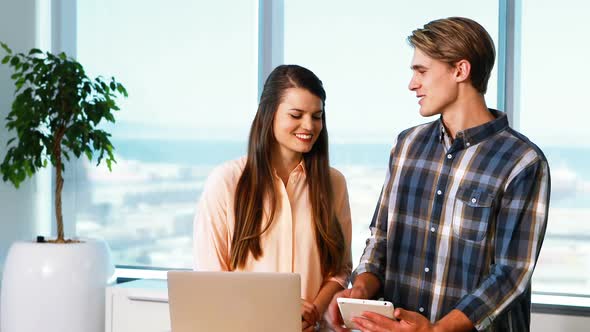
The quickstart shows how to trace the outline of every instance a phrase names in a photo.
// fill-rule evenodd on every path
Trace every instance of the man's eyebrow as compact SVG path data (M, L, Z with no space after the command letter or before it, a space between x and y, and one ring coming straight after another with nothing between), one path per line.
M427 68L426 66L422 65L413 65L409 68L412 70L426 70Z

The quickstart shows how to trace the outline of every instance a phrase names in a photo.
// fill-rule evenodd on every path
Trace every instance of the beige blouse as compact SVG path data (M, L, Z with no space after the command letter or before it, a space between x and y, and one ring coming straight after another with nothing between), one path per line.
M350 252L351 230L351 216L346 183L343 175L334 168L330 169L335 201L335 213L341 225L346 243L345 265L340 274L328 279L322 278L320 258L315 238L315 231L312 223L311 208L304 164L302 161L290 174L286 187L275 172L276 187L278 204L273 225L262 235L261 244L263 255L257 261L250 255L242 271L269 272L290 272L299 273L301 277L301 297L310 302L314 300L324 283L331 280L338 282L346 289L352 265ZM235 220L234 209L234 198L236 186L245 166L246 157L222 164L211 172L204 187L194 220L194 246L195 270L220 271L228 271L230 264L230 250Z

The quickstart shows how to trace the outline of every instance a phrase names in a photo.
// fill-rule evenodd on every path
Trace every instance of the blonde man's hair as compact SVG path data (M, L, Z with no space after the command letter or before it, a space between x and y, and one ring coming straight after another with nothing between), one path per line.
M449 17L451 18L440 19L429 22L422 28L414 30L411 35L407 37L408 43L413 47L418 49L430 57L437 60L453 65L462 60L467 60L471 66L470 79L472 84L481 94L485 94L495 59L495 47L492 39L486 30L478 23L470 19L461 17Z

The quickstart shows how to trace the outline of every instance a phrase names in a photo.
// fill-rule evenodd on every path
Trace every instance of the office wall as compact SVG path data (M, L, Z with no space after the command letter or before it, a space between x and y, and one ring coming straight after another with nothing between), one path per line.
M34 238L39 228L39 224L51 219L44 215L48 212L39 210L41 201L47 206L44 199L52 195L46 191L50 184L44 183L51 180L46 175L41 177L41 181L37 178L27 180L17 191L10 183L0 182L0 273L2 272L6 255L12 242L19 240L28 240ZM0 41L5 42L14 51L22 52L38 45L39 41L37 23L37 0L0 0ZM0 160L3 160L6 152L6 144L9 138L14 137L12 133L7 132L5 119L9 112L14 96L14 82L10 79L11 71L7 65L0 65ZM4 57L3 49L0 53L0 59Z

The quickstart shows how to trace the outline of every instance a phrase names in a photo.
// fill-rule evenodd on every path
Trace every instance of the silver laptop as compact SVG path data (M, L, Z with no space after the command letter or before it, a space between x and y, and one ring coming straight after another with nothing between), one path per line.
M300 278L299 274L287 273L226 272L168 271L168 295L172 332L193 332L197 331L218 332L238 331L301 332L301 309Z

